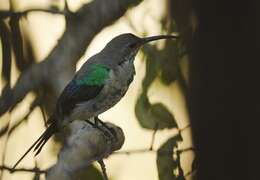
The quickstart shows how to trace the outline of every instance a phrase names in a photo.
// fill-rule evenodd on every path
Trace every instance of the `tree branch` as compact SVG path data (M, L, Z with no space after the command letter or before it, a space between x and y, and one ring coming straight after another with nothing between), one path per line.
M0 10L0 19L7 18L13 16L25 16L29 13L34 12L41 12L55 14L66 15L65 11L62 11L54 9L48 9L32 8L34 9L30 9L23 11L17 11L17 12L6 10Z
M155 153L159 151L157 150L156 150L148 148L143 148L145 149L137 149L122 151L116 152L112 155L129 155L142 153L146 153L150 152L151 153ZM190 151L194 151L194 148L192 147L187 148L178 150L175 152L174 153L174 154L177 153L175 154L179 153L179 154ZM161 154L172 154L172 151L161 151Z
M121 148L124 142L125 137L123 132L121 128L109 122L103 123L115 132L114 136L108 137L107 133L111 130L106 129L103 124L99 126L94 127L90 124L84 121L80 120L75 120L69 125L70 131L70 136L66 140L65 144L59 153L57 162L53 166L48 169L46 176L46 180L55 180L59 179L68 180L77 179L78 175L88 167L92 163L96 161L100 163L103 173L104 179L108 180L105 165L102 160L110 155L115 151Z
M152 138L151 143L149 148L136 149L123 151L116 152L113 154L119 154L117 155L122 154L127 155L143 153L147 153L149 152L154 153L158 151L159 150L155 150L154 147L155 137L156 133L158 130L159 129L155 128L152 134ZM189 147L189 148L180 149L173 153L179 154L178 153L180 154L188 151L194 151L194 148L193 147ZM179 134L191 126L189 124L184 127L178 130L178 134ZM172 154L172 151L161 151L163 155L164 154L170 154L168 153Z
M17 172L29 172L36 173L45 174L46 172L45 170L41 170L36 167L37 168L30 168L32 169L26 168L16 168L14 169L10 167L3 165L1 165L0 168L0 170L6 170L10 172L10 173Z

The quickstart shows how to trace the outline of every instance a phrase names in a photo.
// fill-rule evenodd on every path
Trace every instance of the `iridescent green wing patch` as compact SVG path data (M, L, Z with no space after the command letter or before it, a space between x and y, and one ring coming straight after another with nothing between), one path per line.
M98 64L94 64L92 65L91 65L89 73L87 73L85 77L82 79L76 81L77 85L83 85L96 86L100 86L104 84L106 79L108 78L109 74L109 69L106 67L102 65Z

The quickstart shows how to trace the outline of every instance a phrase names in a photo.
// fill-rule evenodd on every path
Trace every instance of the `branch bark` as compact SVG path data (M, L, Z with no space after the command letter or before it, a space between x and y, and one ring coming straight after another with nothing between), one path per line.
M108 179L106 172L105 164L103 163L103 159L108 157L110 155L115 151L121 148L124 142L125 137L123 132L121 128L109 122L105 123L108 127L112 129L115 134L111 136L106 133L112 133L100 125L101 130L93 127L89 124L81 120L75 120L70 124L70 128L71 134L67 139L65 144L61 150L59 154L58 159L55 165L48 169L46 176L46 180L53 180L60 179L69 180L78 179L78 175L88 167L92 163L95 161L101 162L101 167L103 172L104 178L106 180Z

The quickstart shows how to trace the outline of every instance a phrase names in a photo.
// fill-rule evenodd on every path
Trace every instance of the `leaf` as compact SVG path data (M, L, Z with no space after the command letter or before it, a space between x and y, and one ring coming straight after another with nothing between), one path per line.
M180 158L178 155L176 159L174 158L173 153L177 151L174 150L177 149L178 145L177 143L183 140L180 134L177 135L169 139L161 146L157 152L157 158L156 163L157 161L157 166L159 178L161 180L172 180L177 179L181 180L182 177L177 174L175 170L177 170L180 166Z
M173 40L171 41L167 40L166 43L165 48L160 51L159 53L161 56L161 61L160 59L161 67L161 74L160 78L163 84L168 85L175 81L177 77L177 66L179 65L178 63L180 56L179 58L178 47L177 42Z
M2 77L6 80L7 84L10 84L10 80L11 64L11 48L10 35L9 30L7 26L4 22L5 21L0 20L0 35L2 46L2 62L3 60L2 67Z
M146 45L143 51L146 56L146 72L145 77L143 81L143 91L147 91L150 85L156 77L160 74L160 80L166 85L168 85L174 82L177 78L178 67L179 63L178 62L181 56L180 51L181 46L179 46L177 41L173 40L167 40L165 46L162 50L158 50L155 45Z
M156 126L155 121L154 123L150 117L148 120L148 114L147 114L149 107L150 109L151 103L150 105L147 95L143 93L138 99L136 104L135 107L135 113L138 120L140 124L143 128L154 129Z
M138 120L140 124L143 128L152 129L159 128L157 129L172 128L177 128L177 124L175 119L174 117L165 106L161 103L151 104L146 94L142 93L140 97L138 99L135 108L135 113Z
M103 180L103 178L102 174L97 168L92 165L90 166L85 170L87 171L81 172L80 172L77 179L81 179L83 180L87 179L94 180Z
M158 74L159 66L160 61L156 58L156 54L157 50L154 46L150 45L146 45L144 49L144 53L146 54L146 73L142 83L143 87L143 91L146 92L147 92L149 87L152 83Z
M156 103L151 106L150 114L151 112L151 114L154 118L157 123L158 123L159 127L161 126L162 127L174 128L178 126L177 125L176 121L173 116L166 107L161 103Z

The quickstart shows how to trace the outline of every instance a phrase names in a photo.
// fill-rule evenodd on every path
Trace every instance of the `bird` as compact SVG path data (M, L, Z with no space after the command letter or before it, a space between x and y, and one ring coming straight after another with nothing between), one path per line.
M74 120L98 120L98 115L113 107L126 93L130 85L134 78L135 74L134 60L137 53L142 46L149 42L164 39L177 39L178 35L160 35L141 38L131 33L124 33L115 37L98 53L89 58L75 74L71 81L66 86L57 100L55 110L50 116L47 122L48 124L47 128L42 134L15 164L13 167L14 169L30 151L34 148L35 156L39 154L41 150L50 137L65 127Z

